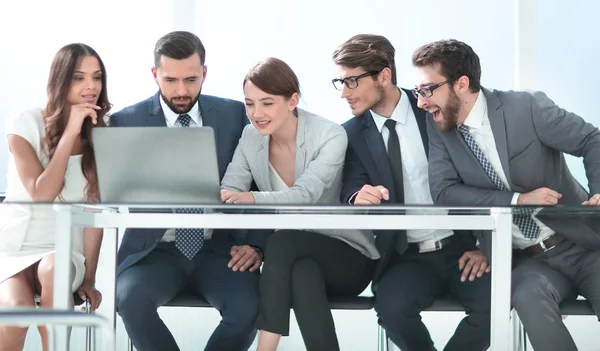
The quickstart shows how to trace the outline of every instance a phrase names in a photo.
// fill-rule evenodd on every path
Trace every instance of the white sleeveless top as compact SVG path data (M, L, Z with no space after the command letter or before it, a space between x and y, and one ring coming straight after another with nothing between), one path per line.
M56 214L49 205L36 206L30 205L4 204L12 202L33 202L25 187L19 178L13 154L9 153L6 194L5 203L0 204L0 282L1 282L33 264L54 251L55 239L55 222ZM21 114L8 119L5 130L6 135L18 135L27 140L33 147L43 167L48 166L48 160L41 147L41 141L45 135L44 119L40 108L26 110ZM81 169L82 155L72 155L69 160L65 178L65 185L61 194L63 201L68 202L85 202L84 190L87 182ZM76 278L74 284L74 288L80 285L85 273L83 251L83 230L79 228L74 231L73 242L73 254L72 258L76 269ZM59 196L53 201L60 202Z

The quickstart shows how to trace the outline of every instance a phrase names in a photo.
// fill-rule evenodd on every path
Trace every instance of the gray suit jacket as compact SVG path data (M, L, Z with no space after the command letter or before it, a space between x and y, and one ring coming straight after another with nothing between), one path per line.
M248 191L253 180L256 184L260 192L253 192L256 204L282 204L305 205L309 204L338 205L341 190L342 172L348 140L345 130L339 125L331 121L298 108L298 122L296 144L295 183L291 188L283 191L272 191L269 173L269 136L261 136L253 125L248 125L244 130L235 153L222 181L222 188L242 192ZM374 244L374 237L372 231L320 230L318 232L344 241L359 250L368 257L375 259L380 256Z
M458 131L454 129L445 133L438 132L431 115L427 115L428 131L430 144L429 177L433 200L437 205L480 206L509 206L514 192L524 193L543 187L548 187L562 194L559 205L578 205L589 198L589 194L571 174L565 161L563 152L583 158L591 194L600 193L600 131L580 117L559 107L542 92L489 91L481 89L487 100L489 120L503 169L513 192L498 190L487 175ZM600 249L600 223L591 218L584 219L544 217L543 210L538 216L546 225L573 241L591 248ZM489 235L479 232L478 236L485 252L489 256L491 244Z

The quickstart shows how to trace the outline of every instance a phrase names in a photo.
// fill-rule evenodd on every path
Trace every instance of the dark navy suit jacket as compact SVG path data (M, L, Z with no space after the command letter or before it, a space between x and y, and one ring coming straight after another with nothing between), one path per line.
M222 179L239 141L243 129L249 122L242 102L200 94L199 103L203 126L212 127L215 133L215 138L220 179ZM118 254L118 263L117 274L139 261L155 248L165 234L166 229L126 229ZM132 106L126 108L112 115L110 121L110 127L151 127L162 126L166 127L166 121L161 107L159 92L153 96ZM263 249L266 241L267 232L263 231L231 230L215 230L208 244L212 250L228 255L232 245L251 245Z
M366 111L363 115L354 117L343 124L348 136L348 145L343 175L343 185L341 195L342 203L347 204L350 198L366 184L375 186L382 185L389 190L389 200L387 204L399 204L393 183L392 171L388 158L386 148L380 133L370 111ZM397 231L375 231L376 239L376 244L381 256L374 273L374 282L379 279L389 264L392 255L394 251ZM415 147L423 147L427 156L429 153L429 145L425 115L425 111L417 107L417 101L409 90L403 89L409 98L419 129L423 145L415 145ZM468 240L474 244L475 238L469 233L460 233L467 236Z

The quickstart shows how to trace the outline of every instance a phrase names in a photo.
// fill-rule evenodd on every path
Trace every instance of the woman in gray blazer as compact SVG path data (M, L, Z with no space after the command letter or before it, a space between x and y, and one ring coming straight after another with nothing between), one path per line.
M338 205L341 186L341 176L347 144L347 135L341 126L324 118L297 108L300 93L298 79L289 66L279 59L270 58L251 69L244 81L245 105L251 124L246 127L222 182L222 199L225 203L250 204L323 204ZM258 350L275 350L282 335L289 335L290 308L293 307L307 350L339 350L332 316L329 308L328 297L339 296L355 296L362 292L371 281L375 259L379 258L372 232L331 230L326 231L280 230L269 236L264 255L265 259L260 282L259 315L255 324L261 331ZM253 180L260 191L249 192Z

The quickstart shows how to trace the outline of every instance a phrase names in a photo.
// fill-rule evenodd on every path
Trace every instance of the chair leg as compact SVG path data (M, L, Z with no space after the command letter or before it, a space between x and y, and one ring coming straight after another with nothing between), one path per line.
M521 322L517 312L513 309L511 312L511 318L513 333L513 349L520 351L527 351L527 338L525 330L523 325Z
M381 325L378 325L378 339L377 350L380 351L387 351L384 347L385 342L384 341L385 334L383 329Z
M91 326L87 326L86 329L85 341L86 345L86 351L94 351L95 349L95 336L94 331ZM90 301L86 299L85 304L85 312L88 313L92 313L91 308Z
M512 329L513 345L512 349L516 351L522 351L522 347L521 346L522 344L520 330L520 324L518 316L515 310L513 308L511 311L511 323Z
M134 350L132 341L130 341L132 340L128 338L128 351L132 351Z
M522 341L522 349L523 351L527 351L527 336L526 332L522 323L518 323L520 324L520 333Z
M378 341L377 350L380 351L392 351L392 344L390 343L385 330L381 325L378 325Z

